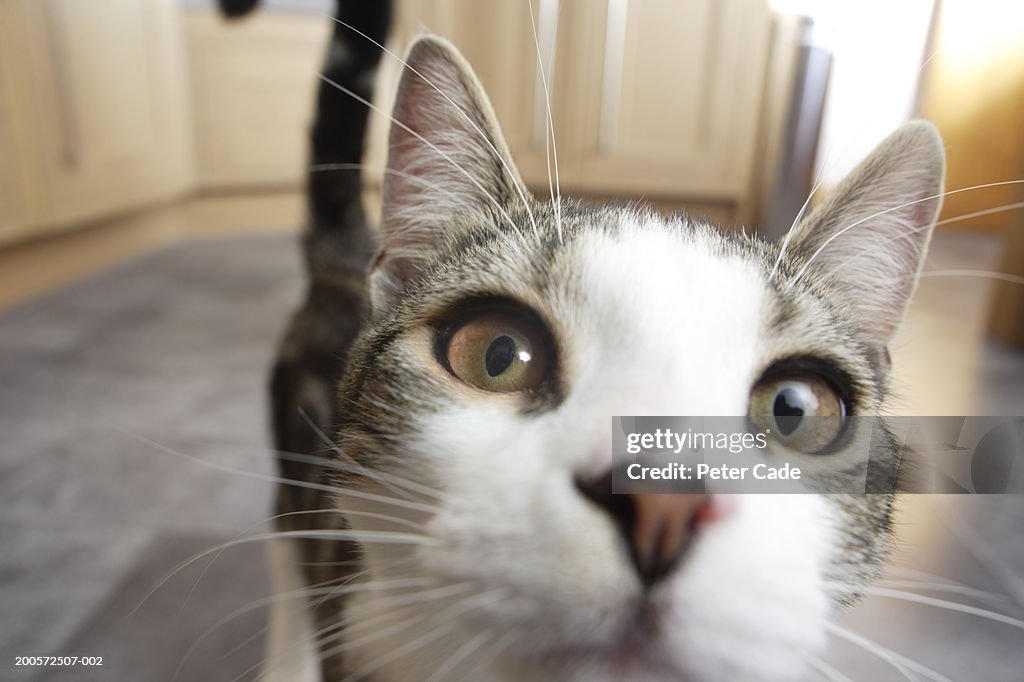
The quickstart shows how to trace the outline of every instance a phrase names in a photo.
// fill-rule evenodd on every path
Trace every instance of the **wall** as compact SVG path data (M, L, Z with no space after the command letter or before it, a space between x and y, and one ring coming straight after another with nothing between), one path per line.
M924 115L936 123L946 142L948 161L947 188L953 189L994 182L1024 178L1024 4L994 0L946 0L941 4L934 44L935 55L929 66L922 108ZM1024 200L1022 185L1008 186L960 193L946 197L942 218L951 219L960 215L989 210ZM1024 209L985 215L951 224L961 227L986 230L1006 230L1024 225Z

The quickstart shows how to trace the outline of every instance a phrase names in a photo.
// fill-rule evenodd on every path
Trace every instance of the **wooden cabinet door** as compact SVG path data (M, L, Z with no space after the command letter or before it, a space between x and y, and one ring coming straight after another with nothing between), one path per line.
M33 77L41 133L38 142L47 196L46 222L58 226L149 203L184 190L190 181L192 150L186 107L184 66L179 9L175 0L23 0L28 12L28 26L34 49L29 68Z
M529 3L440 0L424 3L408 0L400 4L396 43L403 45L423 27L450 38L473 65L491 98L511 150L527 183L541 194L547 194L546 104L537 55L543 58L558 149L561 184L568 191L614 194L618 193L733 201L741 201L749 192L771 24L770 14L765 0L535 0L532 23Z
M575 137L570 140L572 165L565 164L563 179L582 190L733 200L744 196L749 185L770 29L770 15L764 0L609 0L605 3L582 0L569 5L573 24L571 73L566 80L572 89L567 101L574 102Z
M198 178L203 187L227 188L242 186L300 185L308 160L308 136L324 50L332 26L330 21L321 15L296 16L283 13L260 12L239 22L225 22L215 9L190 11L186 17L196 127Z
M566 32L566 25L559 26L560 13L555 0L535 0L532 14L529 2L480 2L476 0L434 0L427 2L405 0L398 3L398 15L392 42L401 52L419 31L426 29L445 37L457 46L479 77L490 99L516 163L526 183L543 195L548 192L547 115L544 80L552 92L552 109L556 131L560 122L556 116L567 108L558 97L561 73L554 65L562 57L560 43ZM388 83L379 88L384 95L393 91L394 83ZM543 78L539 68L538 54L545 65ZM390 112L391 102L386 98L380 103ZM385 55L385 64L396 61Z
M0 244L13 240L31 231L39 219L38 168L34 151L34 133L32 126L29 82L22 66L25 61L27 46L26 36L17 29L23 25L23 12L18 0L0 0Z

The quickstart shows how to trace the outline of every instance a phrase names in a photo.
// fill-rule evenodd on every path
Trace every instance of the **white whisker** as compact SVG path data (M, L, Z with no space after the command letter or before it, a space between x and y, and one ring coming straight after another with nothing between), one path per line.
M484 631L464 643L443 661L425 682L440 682L445 679L465 660L472 655L484 645L487 641L493 637L488 632Z
M909 236L930 229L932 225L924 225L911 228L879 242L869 245L850 256L822 278L826 280L838 273L841 269L862 258L874 259L878 257L878 253L889 245L905 239ZM934 226L949 224L981 216L1013 210L1024 206L1024 202L1016 202L992 208L955 216L936 222ZM904 278L889 279L890 282L911 280L920 275L928 274L925 272L909 275ZM979 272L977 271L948 271L952 272ZM1014 277L1012 274L1007 277Z
M383 503L402 508L428 513L433 513L438 510L435 506L391 498L381 495L341 487L284 478L279 476L267 475L233 468L211 462L180 452L139 435L124 431L120 431L124 434L159 450L215 470L269 482L332 493L342 498L349 497Z
M209 635L230 621L252 611L278 602L309 597L328 592L331 588L307 588L273 595L250 603L238 608L226 615L210 626L190 645L183 655L170 681L176 682L191 655ZM362 591L413 588L423 584L424 580L408 580L382 581L375 583L363 583L350 587L345 593L352 593Z
M303 409L299 407L299 414L306 423L330 450L343 457L362 475L381 483L384 487L406 499L410 499L405 491L397 490L392 486L388 475L368 469L346 453L325 434L308 416ZM437 500L440 499L436 491L412 482L405 481L394 485L401 487L412 488Z
M1024 620L993 611L961 603L909 592L881 587L870 586L866 587L836 583L829 583L829 587L844 590L850 590L864 592L865 594L920 604L946 610L963 613L1024 630Z
M809 656L805 656L804 659L809 665L831 682L854 682L850 678L843 674L837 669L818 657Z
M907 680L918 680L916 676L912 674L912 670L939 682L952 682L950 679L934 670L856 633L833 623L827 623L826 628L829 633L841 638L858 646L862 649L889 663L901 673Z
M819 254L837 238L852 229L872 219L906 207L960 193L980 189L1018 184L1024 184L1024 179L995 182L977 185L944 192L928 196L901 204L869 215L860 219L836 232L823 242L821 246L817 249L790 280L788 288L792 288L806 272Z
M561 199L558 166L557 149L554 130L548 81L544 66L545 62L542 56L534 13L533 1L529 0L529 14L532 28L538 66L544 92L546 113L545 151L547 164L549 191L551 195L552 208L554 212L557 232L560 242L563 238L561 219ZM553 165L554 184L552 186L552 161Z
M508 223L514 234L517 227L509 214L490 193L476 177L453 159L449 154L442 150L410 127L351 90L333 80L320 72L317 77L369 108L376 113L385 117L395 125L399 127L414 137L448 162L456 170L466 177L494 207Z

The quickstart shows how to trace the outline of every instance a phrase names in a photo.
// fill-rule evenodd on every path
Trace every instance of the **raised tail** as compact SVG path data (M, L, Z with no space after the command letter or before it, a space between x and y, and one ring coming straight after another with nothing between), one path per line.
M386 40L392 12L391 1L339 0L331 40L322 72L311 139L311 154L308 184L309 231L307 235L306 254L312 277L332 276L344 271L362 276L375 248L374 231L367 227L361 200L362 183L359 165L363 156L369 112L367 106L338 87L342 87L368 101L372 100L376 72L382 51L373 41L383 44ZM371 40L352 29L366 34Z
M259 4L260 0L220 0L219 3L222 13L229 18L239 18L249 13Z
M309 282L306 300L295 314L279 349L271 386L274 433L277 449L298 453L323 452L325 437L333 437L337 416L335 392L348 349L361 328L366 310L365 271L375 249L375 231L368 223L362 206L360 165L363 155L369 111L366 106L336 86L340 86L370 101L382 50L373 41L384 44L391 19L391 1L339 0L332 35L322 72L311 135L310 168L307 179L308 222L303 239ZM281 469L288 477L309 479L310 474L294 462L281 460Z

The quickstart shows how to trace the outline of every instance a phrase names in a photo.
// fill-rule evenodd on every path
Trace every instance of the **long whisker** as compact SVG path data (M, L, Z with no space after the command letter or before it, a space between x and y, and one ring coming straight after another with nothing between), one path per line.
M964 277L983 278L1017 284L1024 284L1024 276L1021 276L1008 273L979 270L965 269L950 269L946 270L925 271L921 273L919 277Z
M833 241L850 230L868 221L891 212L917 204L964 192L1000 186L1024 184L1024 179L1019 179L982 184L948 191L928 196L901 204L869 215L856 221L833 234L816 250L791 279L788 288L792 288L808 269L816 258Z
M864 650L889 663L901 673L907 680L917 680L918 678L910 673L910 669L939 682L952 682L949 678L928 667L856 633L833 623L826 623L826 628L829 633L854 644Z
M337 629L346 627L350 621L342 617L339 622L324 627L311 635L313 641ZM262 635L270 629L270 623L259 629L245 640L224 654L220 658L226 658L249 642ZM261 658L261 660L238 675L235 679L239 679L264 666L273 656L269 654ZM339 596L335 590L320 599L314 604L305 606L306 610L314 610L316 606L322 603L331 596ZM314 588L324 586L328 584L333 584L337 580L331 580L309 586ZM389 604L394 598L382 597L375 602ZM300 645L305 643L297 643L286 647L286 651L293 651ZM371 625L379 621L382 615L368 619ZM404 559L394 562L388 564L405 563ZM414 593L414 597L424 594L424 591ZM262 679L265 675L260 674L256 679ZM362 575L367 572L363 571L357 575Z
M539 71L544 92L546 113L545 149L549 189L552 205L555 215L556 227L560 243L563 238L561 219L561 198L559 180L557 149L552 115L549 86L541 51L534 12L533 0L529 0L529 11ZM552 185L552 161L554 173L554 185Z
M443 499L440 492L417 482L406 479L392 472L384 472L372 470L367 470L359 464L359 469L345 461L319 455L306 455L274 449L272 453L279 459L307 464L341 472L350 472L354 471L372 473L368 478L379 479L392 483L398 487L407 489L400 492L395 490L396 494L401 494L404 499L410 499L406 493L410 491L419 493L438 501Z
M947 520L950 528L956 538L981 565L998 580L1001 586L1006 590L1017 606L1024 608L1024 579L984 542L978 534L974 532L967 520L954 504L945 504Z
M269 630L271 626L269 623L220 655L217 660L225 660L251 642ZM323 588L333 588L337 587L336 583L343 578L336 578L305 586L304 590ZM259 666L259 663L235 677L236 680L244 676ZM360 571L356 576L364 575L367 571ZM353 579L347 580L342 584L350 584ZM310 610L309 605L305 609Z
M786 233L777 258L771 272L773 279L777 274L778 268L781 263L795 228L803 217L815 194L821 187L827 174L831 172L847 153L853 148L854 142L860 138L868 128L869 121L863 125L858 133L847 144L842 152L826 168L824 165L820 168L812 188ZM918 77L939 52L937 48L922 63L917 72ZM832 150L828 150L825 155L826 161Z
M237 537L204 550L184 561L174 568L149 591L130 613L137 611L145 601L178 573L197 561L212 554L218 554L231 547L283 538L290 538L356 542L360 543L410 545L428 545L432 542L422 535L384 531L328 530L316 530L277 531L242 537Z
M239 608L224 616L204 631L190 646L183 655L170 681L176 682L190 656L210 634L232 620L252 611L278 602L315 596L326 592L334 588L308 588L288 592L280 593L255 601ZM424 583L425 579L416 580L412 579L385 581L374 583L363 583L349 587L348 593L377 590L415 588Z
M365 664L346 677L342 682L350 682L363 678L391 662L399 659L454 631L458 616L468 608L472 606L471 602L482 596L489 596L490 592L483 595L472 595L460 601L436 615L435 619L448 616L447 620L439 627L434 628L418 638L410 641L392 650L387 654Z
M182 570L207 555L205 550L199 554L194 555L177 566L166 575L154 586L146 594L129 612L129 617L137 612L153 594ZM252 525L243 530L231 538L228 542L233 542L252 530L266 523L286 516L319 513L329 510L308 510L285 513L273 516ZM216 554L203 570L193 586L185 600L186 602L211 566L221 555L227 547L222 547L217 550ZM184 603L181 608L184 609Z
M931 229L929 224L908 229L884 240L877 242L844 260L841 264L828 273L825 279L830 278L844 267L861 258L877 258L878 253L890 244L903 240L909 236ZM937 226L959 222L981 216L1013 210L1024 206L1024 202L1016 202L1010 204L950 217L937 222L933 225ZM916 278L917 274L906 276L904 279L909 280Z
M443 680L465 660L471 656L485 644L485 643L494 636L485 631L464 643L453 652L424 682L439 682Z
M345 653L366 644L388 636L393 633L401 631L428 620L437 620L445 616L452 606L438 613L428 613L410 618L403 618L397 624L384 628L377 628L372 633L353 639L347 640L328 649L321 649L321 657L326 658ZM421 603L425 601L437 601L464 592L472 587L467 583L459 583L444 588L440 588L432 595L417 594L416 597L427 597L416 600ZM356 631L370 629L365 626L359 629L353 627L347 628L319 642L320 647L329 642L351 635ZM472 596L456 602L456 606L472 599ZM355 625L364 625L362 622Z
M330 513L340 514L340 510L332 509L318 509L316 510L305 510L288 512L275 515L247 527L231 538L228 542L236 540L266 523L289 517L317 514ZM227 549L226 547L218 551L204 567L187 594L179 610L179 618L193 594L202 580L213 565ZM138 610L152 594L181 570L190 564L185 563L163 578L158 585L151 589L129 614L130 615ZM422 530L422 526L416 523L416 530ZM396 517L391 517L396 521L405 521Z
M862 587L837 583L830 583L829 586L838 589L862 591L869 595L916 603L941 609L963 613L1024 630L1024 620L993 611L961 603L904 591L874 586Z
M446 100L473 129L479 137L489 148L512 180L516 190L530 219L535 235L539 233L538 226L523 187L517 179L517 175L483 130L475 123L465 110L454 101L432 81L412 66L403 58L364 32L336 17L325 15L340 25L362 37L399 62L407 69L418 77Z
M322 448L322 452L335 452L346 459L316 454L303 454L281 450L270 449L266 451L278 459L307 464L325 469L335 470L341 472L358 472L362 475L382 482L386 481L406 490L399 491L387 486L405 499L412 499L405 493L412 491L439 501L443 500L443 496L438 490L400 476L393 470L386 472L367 469L356 461L336 445ZM205 452L220 452L222 447L231 451L250 452L255 449L264 452L262 446L243 447L219 446L206 448Z
M804 660L813 668L831 682L854 682L850 678L843 674L837 669L820 658L812 656L805 656Z
M317 76L323 81L366 106L373 111L385 117L395 125L402 129L424 144L448 162L455 169L467 178L490 202L508 223L514 235L517 228L516 224L506 210L487 190L480 181L449 155L410 127L384 111L368 100L321 73Z
M428 513L436 513L437 507L429 505L391 498L381 495L341 487L285 478L279 476L267 475L228 467L180 452L139 435L124 431L120 431L125 435L159 450L215 470L248 477L269 482L332 493L340 497L349 497L388 504L397 507Z
M827 168L823 164L819 171L810 192L791 223L785 234L777 257L771 272L771 277L775 277L797 226L804 216L813 198L822 185L827 173L832 170L852 147L852 141L838 157L834 158Z
M391 491L408 499L408 495L403 491L395 490L386 477L378 472L369 470L346 453L327 436L302 408L299 408L299 413L302 418L324 444L334 452L348 461L364 476L380 483ZM436 500L440 499L436 492L408 481L404 486L419 488L419 492L424 492Z
M478 662L463 678L465 680L471 680L482 679L483 675L481 671L485 671L491 668L501 655L518 640L522 639L522 631L518 629L510 629L501 637L496 640L490 648L489 654L486 658L482 658Z
M980 210L969 213L951 217L936 222L934 226L939 226L988 215L1013 210L1019 208L1024 207L1024 201L1019 201L987 209Z
M884 579L878 584L895 588L927 590L952 593L998 604L1002 604L1006 599L1005 595L972 588L967 586L937 582Z
M310 644L317 649L319 658L324 659L343 652L348 648L355 646L356 639L347 641L345 648L324 649L325 645L338 638L352 634L357 628L350 627L352 620L342 619L337 623L331 624L313 633ZM402 622L395 626L376 630L373 634L362 637L357 641L361 644L374 641L391 633L402 630L426 619L428 615ZM466 588L465 582L441 589L415 593L411 596L418 602L427 602L441 599L452 593L452 587ZM356 624L365 629L374 625L391 614L379 614ZM238 677L242 677L270 661L272 657L268 656L241 673ZM289 652L306 643L298 643L288 647ZM378 603L391 603L386 597L378 600ZM256 680L263 679L265 675L260 675Z
M345 634L354 634L373 627L376 622L394 616L393 611L400 611L416 605L436 601L461 594L472 587L467 581L425 590L420 590L411 594L400 594L389 597L383 597L375 600L374 605L382 611L367 619L359 621L349 620L342 624Z

